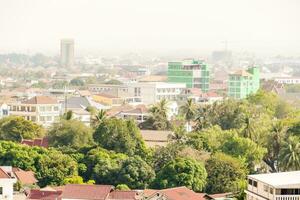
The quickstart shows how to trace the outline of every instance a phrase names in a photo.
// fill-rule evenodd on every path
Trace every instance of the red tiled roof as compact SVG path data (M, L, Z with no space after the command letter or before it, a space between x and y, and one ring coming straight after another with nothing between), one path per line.
M0 166L0 179L5 178L3 179L11 178Z
M63 190L62 198L67 199L85 199L100 200L104 200L106 199L113 188L113 186L109 185L86 185L68 184L70 185L66 185Z
M17 170L19 171L15 171L14 174L15 174L17 179L23 184L27 184L29 185L34 184L38 182L34 175L34 172L30 171L29 171Z
M48 139L46 138L35 138L37 139L29 140L23 139L21 142L21 144L25 144L29 146L37 146L47 148L48 146Z
M58 103L57 100L52 98L53 97L45 96L36 96L28 100L21 102L24 104L56 104Z
M28 194L26 199L31 200L40 200L38 199L47 200L56 200L61 199L60 197L62 193L62 191L44 191L37 189L31 189L29 193Z
M196 193L188 188L183 186L184 187L179 187L167 189L155 191L154 189L152 194L150 196L154 195L154 194L159 193L167 197L167 199L178 200L205 200L205 194L203 193Z
M206 195L210 198L213 199L218 198L222 198L227 197L233 194L231 193L217 193L219 194L214 194Z
M110 200L136 200L137 198L138 193L135 191L114 191L110 193L107 199Z

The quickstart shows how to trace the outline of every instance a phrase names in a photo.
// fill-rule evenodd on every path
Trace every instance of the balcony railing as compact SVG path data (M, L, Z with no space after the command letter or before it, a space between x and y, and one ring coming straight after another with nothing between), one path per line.
M278 200L300 200L300 195L275 195L275 198L273 199Z

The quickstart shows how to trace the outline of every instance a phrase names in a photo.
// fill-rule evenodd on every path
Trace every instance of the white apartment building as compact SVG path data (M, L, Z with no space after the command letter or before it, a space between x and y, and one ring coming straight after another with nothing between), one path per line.
M288 172L272 173L266 174L248 175L248 186L246 192L247 196L246 200L300 200L300 171L292 171Z
M12 176L13 175L8 173L13 171L11 166L0 166L0 200L13 200L13 186L17 181L17 179Z
M165 99L169 101L178 101L180 97L180 96L186 88L186 84L184 83L176 83L156 82L140 82L136 83L128 83L130 96L139 97L141 97L143 103L147 105L156 103L163 99Z
M61 106L57 101L57 100L47 96L36 96L28 100L22 102L12 103L10 104L10 108L9 115L16 116L21 116L28 120L30 120L39 124L43 125L44 127L48 127L52 125L53 123L59 119Z

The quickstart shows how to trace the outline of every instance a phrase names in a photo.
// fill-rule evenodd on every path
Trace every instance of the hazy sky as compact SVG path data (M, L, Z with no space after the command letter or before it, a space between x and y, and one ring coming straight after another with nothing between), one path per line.
M212 50L225 48L223 41L227 40L229 48L238 51L252 51L267 54L279 53L287 55L300 55L300 0L105 0L0 0L0 52L14 51L25 52L59 53L59 39L66 37L75 39L77 52L115 50L141 51L146 50L160 51L179 50L193 50L201 52L208 52Z

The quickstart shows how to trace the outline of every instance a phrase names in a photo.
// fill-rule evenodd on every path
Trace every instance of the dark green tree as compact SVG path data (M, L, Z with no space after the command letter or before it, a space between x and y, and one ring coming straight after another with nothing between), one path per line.
M56 147L65 146L70 146L76 148L77 148L88 145L92 145L93 143L92 130L81 122L77 120L60 120L60 121L54 124L50 129L47 136L49 141L50 146Z
M182 158L176 158L168 163L158 172L156 180L154 182L154 186L161 189L163 188L167 188L181 186L185 186L193 190L198 192L203 191L204 187L205 187L206 183L207 174L203 164L192 159Z
M236 192L240 191L240 187L245 179L248 172L244 162L238 159L222 153L216 153L206 162L205 166L208 174L207 181L206 192L212 194L217 193L232 192Z
M10 116L4 118L0 120L0 139L5 140L16 141L20 142L23 139L31 139L36 138L43 137L45 133L45 130L39 125L31 121L27 120L26 120L22 117Z
M123 120L114 118L110 118L100 123L96 129L94 134L94 138L95 142L99 144L100 146L109 150L114 150L115 152L124 153L128 155L145 155L147 150L145 146L144 142L138 128L135 123L131 120Z

